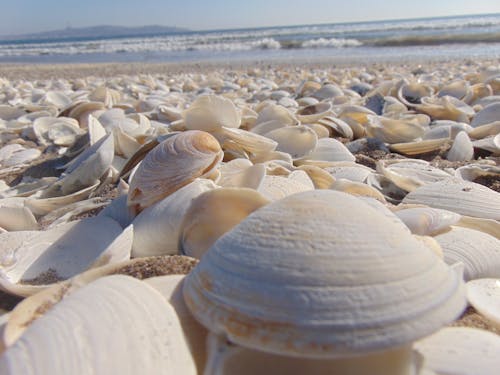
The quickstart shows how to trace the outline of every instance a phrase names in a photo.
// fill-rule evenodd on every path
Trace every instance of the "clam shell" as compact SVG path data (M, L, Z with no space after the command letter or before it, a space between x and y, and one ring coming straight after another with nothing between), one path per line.
M450 141L449 138L441 138L437 139L422 140L413 142L398 143L392 144L389 146L392 151L405 155L412 156L419 155L430 152L438 150L445 146L447 146Z
M451 177L440 181L422 186L412 191L403 199L403 203L414 204L422 204L455 212L463 215L496 220L500 220L500 194L484 186L471 182Z
M422 98L432 96L434 90L429 86L415 82L407 83L403 81L400 87L399 87L397 95L399 100L404 104L408 106L413 106L421 103Z
M486 106L476 114L473 118L471 122L471 126L475 128L481 126L492 123L499 120L500 116L500 103L493 103Z
M246 131L242 129L222 128L213 134L216 136L224 148L226 140L234 142L243 150L254 155L257 155L274 151L277 146L277 142L261 135Z
M366 184L359 182L352 181L345 179L336 179L329 189L331 189L347 193L356 196L361 196L370 197L375 199L381 202L385 203L385 199L383 195L379 191L372 187Z
M450 231L434 236L439 243L443 251L445 262L450 265L459 262L464 263L464 280L467 281L481 278L494 277L500 277L500 240L486 233L468 228L457 227L453 227Z
M134 227L134 238L132 248L132 257L141 257L158 255L177 254L179 249L179 239L181 232L181 225L184 216L191 204L192 200L204 192L217 187L211 180L201 179L197 179L169 195L162 200L154 204L143 210L140 214L136 216L132 223Z
M4 374L38 373L57 374L112 373L116 371L120 373L155 373L160 369L169 373L184 374L196 374L196 367L175 311L159 292L145 283L126 276L116 275L100 279L76 291L51 309L48 313L37 320L27 329L23 336L10 347L0 358L0 371ZM46 360L49 358L58 358L58 361Z
M209 249L195 269L185 278L184 297L189 309L200 322L214 333L226 335L229 340L242 346L271 353L312 358L330 358L350 356L402 346L431 333L460 314L465 305L464 291L461 276L449 268L428 249L391 221L360 200L347 194L328 190L318 190L294 195L272 203L256 211L222 237Z
M121 261L129 258L132 241L132 232L131 228L125 231L115 221L105 217L95 217L67 223L46 231L10 232L0 234L1 243L0 254L0 288L10 293L23 296L30 295L52 283L69 278L84 271L89 268L111 262Z
M459 214L450 211L427 207L420 207L418 208L410 208L396 211L395 213L408 227L413 234L424 236L429 235L433 235L447 229L459 221L461 217Z
M341 119L329 116L326 116L318 120L317 124L327 127L330 131L332 136L338 136L350 139L354 138L354 134L352 128L345 122Z
M221 175L218 181L218 185L224 187L240 187L245 188L258 189L266 174L266 168L264 164L259 163L254 165L249 160L240 158L223 164L219 169Z
M324 117L329 116L334 114L333 112L331 103L326 102L322 102L317 104L311 105L301 108L296 112L296 116L299 121L304 124L308 124L313 123L319 120Z
M73 159L61 177L61 180L55 184L60 187L61 195L68 195L93 185L104 175L109 168L112 162L114 154L114 143L112 135L108 135L102 138L83 152L77 158Z
M404 159L400 160L385 161L381 160L377 162L377 171L381 173L398 187L402 189L410 192L422 186L434 183L452 177L448 173L437 168L432 167L429 163L423 160L415 159Z
M216 139L208 133L200 131L187 131L169 137L148 153L131 179L127 203L130 208L136 213L171 194L175 191L198 178L209 178L214 175L217 165L222 159L223 153Z
M495 334L487 331L474 328L460 327L447 327L428 337L419 341L415 345L415 349L423 355L425 367L434 371L439 374L482 375L492 375L497 373L500 366L500 360L498 354L500 351L500 338Z
M304 157L312 152L316 147L318 140L316 133L311 129L305 126L290 126L286 127L282 127L266 133L265 136L277 142L278 144L276 150L290 154L293 159Z
M444 96L442 97L428 97L422 98L421 104L415 106L417 110L431 116L432 119L437 120L446 120L459 121L469 123L469 118L475 115L475 111L465 103L451 96Z
M462 214L460 221L455 224L457 226L468 228L480 231L491 235L500 240L500 222L496 220L480 218L466 216Z
M447 160L454 161L468 161L473 159L474 155L474 150L473 145L469 137L465 131L461 131L455 138L452 146L447 155Z
M251 189L239 188L221 188L205 192L193 200L191 205L185 214L181 228L180 244L183 254L200 259L203 255L215 242L220 237L231 229L254 211L269 203L269 200L256 191Z
M184 335L196 365L199 374L203 373L205 367L207 354L206 345L208 331L200 324L195 320L189 311L184 301L182 293L183 282L185 277L184 275L166 275L145 279L144 282L158 291L169 303L175 310L176 314L179 319Z
M283 126L291 125L295 125L299 122L295 117L289 110L282 106L273 104L269 104L264 107L259 113L257 118L254 124L256 126L269 121L275 121ZM252 127L252 132L255 127Z
M37 222L31 211L25 206L23 200L14 199L0 199L0 227L7 231L36 230L38 226Z
M209 95L202 95L197 98L183 114L185 127L189 130L213 131L221 128L222 126L230 128L238 128L240 125L240 116L235 107L232 101L221 96Z
M379 116L368 116L368 120L366 128L366 132L368 136L377 138L387 143L395 143L408 142L420 137L424 134L425 130L422 126L413 122Z
M500 328L500 278L485 278L483 279L471 280L466 284L467 298L470 304L483 316Z
M278 200L290 195L301 192L312 190L314 190L314 185L311 180L297 179L286 177L270 175L266 175L259 187L258 192L262 194L267 199L271 201ZM299 172L303 173L302 177L308 177L306 173L302 171Z
M314 161L334 162L339 161L355 161L354 155L339 141L335 139L331 138L322 138L317 141L316 148L310 153L302 158L295 160L296 165L310 164L314 164Z

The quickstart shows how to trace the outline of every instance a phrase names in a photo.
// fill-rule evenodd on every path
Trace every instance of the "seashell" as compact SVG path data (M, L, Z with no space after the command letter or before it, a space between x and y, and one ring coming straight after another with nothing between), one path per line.
M82 373L110 373L116 371L123 373L153 373L161 369L169 373L196 374L196 367L175 311L157 290L143 282L126 276L116 275L100 279L75 291L55 306L46 314L34 322L18 340L0 357L0 369L4 375L35 372L55 374ZM59 357L57 363L46 359ZM69 339L73 345L67 345ZM114 348L108 353L110 347Z
M318 139L321 138L329 138L330 136L330 132L326 126L320 124L314 123L310 124L305 124L303 125L309 128L315 132Z
M483 232L488 234L500 240L500 222L496 220L480 218L473 217L462 215L460 221L455 224L457 226L468 228Z
M263 153L271 152L275 150L277 146L277 142L261 135L241 129L221 128L213 134L219 141L224 149L227 141L235 142L243 151L256 155Z
M387 143L395 143L408 142L420 137L424 134L425 131L423 127L412 122L393 119L381 116L367 116L368 120L366 126L366 132L368 136L377 138Z
M466 97L470 95L469 93L471 90L470 86L468 82L464 80L457 80L446 85L442 87L439 91L437 95L438 97L447 96L451 96L456 98L463 101Z
M412 156L421 155L430 152L436 151L448 146L450 142L450 138L441 138L437 139L433 139L423 140L413 142L397 143L389 145L390 150L404 155Z
M254 164L270 162L271 161L282 161L292 165L293 161L290 154L278 151L271 151L269 152L268 152L253 156L250 159Z
M105 106L109 108L120 102L120 92L116 91L103 85L97 87L89 94L88 98L93 101L102 102Z
M478 83L471 86L469 91L467 95L463 99L466 103L474 105L478 102L477 101L483 98L493 96L493 92L491 86L488 85L483 83Z
M267 105L260 111L256 120L254 126L251 130L256 126L269 121L275 121L281 124L281 126L289 126L298 124L298 121L292 113L287 109L285 107L273 104Z
M500 133L500 121L495 121L485 125L478 126L469 131L468 134L471 138L475 139L479 139L488 137L489 136L493 136Z
M336 179L329 173L323 169L313 165L302 165L296 169L306 172L308 176L313 183L315 189L329 189Z
M3 163L2 164L11 157L14 153L25 150L25 148L19 144L16 143L12 144L6 145L1 148L0 149L0 163Z
M500 365L500 361L498 354L500 347L500 338L495 334L481 329L465 327L447 327L440 330L436 333L428 337L418 341L415 345L415 349L423 355L425 367L435 371L438 374L484 375L491 375L496 373Z
M329 166L324 169L336 179L346 179L357 182L365 182L370 174L374 172L371 168L352 162L347 162L343 163L340 163L336 166Z
M60 180L54 184L54 188L58 188L63 195L71 194L88 187L95 185L102 176L106 173L110 166L114 155L114 142L111 134L102 138L93 145L88 148L76 158L72 160L70 165L66 169Z
M222 237L209 249L195 269L186 277L183 290L186 303L195 318L214 333L223 334L232 342L245 347L270 353L307 358L341 358L394 348L408 347L412 341L429 334L459 315L465 304L461 276L448 267L427 248L398 226L359 199L344 193L327 190L320 190L297 194L272 203L256 211ZM373 222L377 222L377 230L370 230ZM363 242L358 236L363 233Z
M7 121L14 120L26 114L26 111L23 109L18 107L14 107L9 105L0 105L0 119Z
M240 125L240 116L235 107L232 101L223 97L214 95L202 95L197 98L183 114L184 122L186 129L191 130L214 131L222 127L233 128L238 128Z
M476 114L472 117L471 126L475 128L481 126L492 123L492 122L499 121L500 115L500 103L496 102L498 103L493 103L486 106Z
M55 177L45 177L38 179L26 179L26 182L22 182L10 188L6 184L6 189L0 192L0 198L19 197L28 197L34 194L38 191L42 190L46 188L58 179Z
M415 105L421 104L423 97L429 97L433 95L433 91L432 87L422 84L416 82L410 83L406 83L402 82L404 83L399 87L397 94L398 99L404 104L411 107Z
M304 157L312 152L316 147L318 140L315 132L311 129L305 126L289 126L276 129L265 134L265 136L273 140L278 143L276 150L290 154L293 159Z
M296 116L299 121L303 124L308 124L313 123L318 121L322 118L328 116L334 115L331 103L325 102L321 102L313 105L309 105L300 109L296 112Z
M397 186L402 189L410 192L422 186L434 183L452 177L448 173L437 168L432 167L429 163L423 160L415 159L396 159L389 161L379 160L377 163L377 171L382 174Z
M302 107L304 107L318 104L319 103L318 99L312 97L306 96L307 97L303 97L299 98L296 100L298 105ZM321 87L318 87L318 88L319 89ZM319 83L317 84L319 85Z
M337 178L330 188L331 189L347 193L356 196L361 196L370 197L375 199L385 204L385 199L383 195L379 191L372 187L366 184L359 182L352 181L345 179Z
M330 130L332 138L337 136L350 139L353 139L354 135L353 130L347 123L338 118L336 118L329 116L327 116L320 119L317 123L326 127Z
M474 148L478 148L489 151L493 153L493 155L499 155L500 153L500 133L495 136L491 136L478 140L473 141L472 144Z
M103 201L102 198L90 198L81 201L72 203L52 211L44 216L40 220L40 224L51 223L45 228L49 229L53 228L61 224L67 223L74 220L74 216L80 215L99 208L103 208L109 204L109 201Z
M92 192L96 189L99 184L99 180L93 185L76 192L67 195L51 197L48 193L46 198L44 194L39 198L35 197L30 197L25 200L25 206L31 210L34 215L45 215L53 211L73 203L80 201L89 197ZM51 187L49 187L43 192L51 193Z
M0 288L10 293L23 296L31 295L50 284L69 278L84 271L89 268L112 262L122 261L129 258L132 241L132 229L124 231L115 221L105 217L95 217L67 223L46 231L36 232L9 232L1 234L0 263L1 267Z
M421 100L422 104L416 105L415 108L419 111L428 115L435 120L448 120L459 121L469 123L469 118L475 115L475 111L469 106L463 102L451 96L443 96L441 97L426 97Z
M239 158L223 164L219 169L221 175L218 181L218 185L222 187L236 187L256 189L259 187L266 174L266 169L265 165L260 163L254 165L248 160Z
M350 126L353 132L353 139L361 138L365 136L365 127L368 121L368 115L375 115L374 112L364 107L355 105L347 105L341 107L338 111L338 117Z
M496 278L486 278L482 279L478 279L467 282L466 287L467 298L469 303L482 315L497 326L500 326L500 298L499 300L500 292L500 279Z
M449 229L450 225L453 225L459 221L461 217L460 215L450 211L426 207L421 207L417 208L411 208L399 210L394 213L406 224L413 234L422 235L420 236L434 235L445 230Z
M84 133L82 129L81 130L78 123L79 122L72 118L60 117L56 118L52 117L39 117L33 121L33 130L39 143L43 145L48 145L52 143L62 146L71 146L76 141L76 137Z
M38 226L37 222L31 211L24 205L24 201L22 199L10 198L6 199L0 199L0 227L7 231L36 230Z
M336 85L328 83L324 85L320 88L320 89L314 92L311 96L316 98L320 100L327 99L329 99L340 96L343 96L344 94L341 88Z
M474 155L474 150L473 145L469 137L465 131L461 131L455 138L453 144L451 148L447 154L447 160L454 161L468 161L473 159Z
M355 157L342 143L335 139L331 138L322 138L317 141L316 148L312 152L306 156L302 158L295 161L296 165L311 164L309 161L323 161L327 162L338 161L355 161Z
M179 249L179 239L181 232L181 225L184 216L191 204L192 200L204 192L217 187L211 180L201 179L197 179L186 185L167 196L162 200L146 208L136 216L132 223L134 227L134 238L132 246L132 257L139 257L174 254L177 254Z
M148 153L131 179L127 203L136 214L143 209L164 198L198 178L213 178L218 164L222 159L223 153L216 139L208 133L200 131L187 131L169 137Z
M285 177L280 176L266 175L260 186L258 190L264 197L270 201L279 200L287 196L306 191L314 190L314 184L310 180L308 184L296 179Z
M303 80L298 86L296 90L296 95L306 96L310 95L315 92L321 89L321 83L315 81L309 80Z
M500 194L484 186L471 182L451 177L449 178L422 186L412 191L404 198L403 203L414 204L422 204L455 212L463 215L496 220L500 220Z
M184 216L183 222L181 226L180 247L183 254L200 259L203 255L215 242L219 238L239 223L252 212L269 203L269 200L255 190L243 188L220 188L203 193L193 200L191 205Z
M453 227L450 231L434 236L441 246L443 251L445 262L450 265L460 262L464 264L464 280L467 281L481 278L494 277L500 277L500 240L488 234L473 229L458 227Z
M143 281L158 291L169 303L175 310L176 314L179 319L181 326L191 354L196 364L198 374L202 374L205 367L207 354L206 345L208 331L199 323L193 318L186 305L182 293L183 283L185 275L167 275L148 278Z
M443 125L441 126L433 126L425 131L424 135L422 136L422 140L444 139L450 139L452 138L452 134L451 125Z
M57 108L58 109L62 109L68 107L72 102L70 98L62 92L58 91L47 91L40 101L40 104L45 105L51 105Z
M15 167L22 166L29 163L34 160L40 157L41 151L37 149L31 148L33 149L21 149L23 150L14 151L8 159L2 161L2 167Z

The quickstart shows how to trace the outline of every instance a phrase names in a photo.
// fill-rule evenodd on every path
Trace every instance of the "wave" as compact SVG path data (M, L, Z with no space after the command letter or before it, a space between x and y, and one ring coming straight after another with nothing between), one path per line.
M377 39L364 43L367 45L378 47L389 47L412 46L429 46L449 44L459 44L482 43L500 43L500 33L494 33L490 34L468 34L452 35L448 34L438 35L409 36L393 37L381 39Z

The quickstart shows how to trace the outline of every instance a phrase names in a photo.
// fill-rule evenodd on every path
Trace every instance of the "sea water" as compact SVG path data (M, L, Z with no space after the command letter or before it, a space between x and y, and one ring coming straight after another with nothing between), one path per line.
M104 62L201 62L205 61L300 60L332 59L337 61L411 60L417 58L442 59L486 57L500 58L500 14L488 15L349 23L224 30L198 31L148 36L107 38L96 36L92 38L39 40L18 40L0 41L0 62L33 63L81 63Z

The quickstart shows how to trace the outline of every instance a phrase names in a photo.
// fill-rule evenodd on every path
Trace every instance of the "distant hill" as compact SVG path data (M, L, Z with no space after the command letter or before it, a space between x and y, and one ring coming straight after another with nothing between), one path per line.
M163 26L155 25L135 27L126 27L118 26L100 25L102 26L97 26L81 28L75 28L69 27L65 29L29 34L17 35L0 36L0 40L8 41L9 40L33 40L59 39L61 40L66 39L83 38L81 39L94 38L130 37L136 36L140 36L164 34L179 33L189 31L188 29L176 27Z

